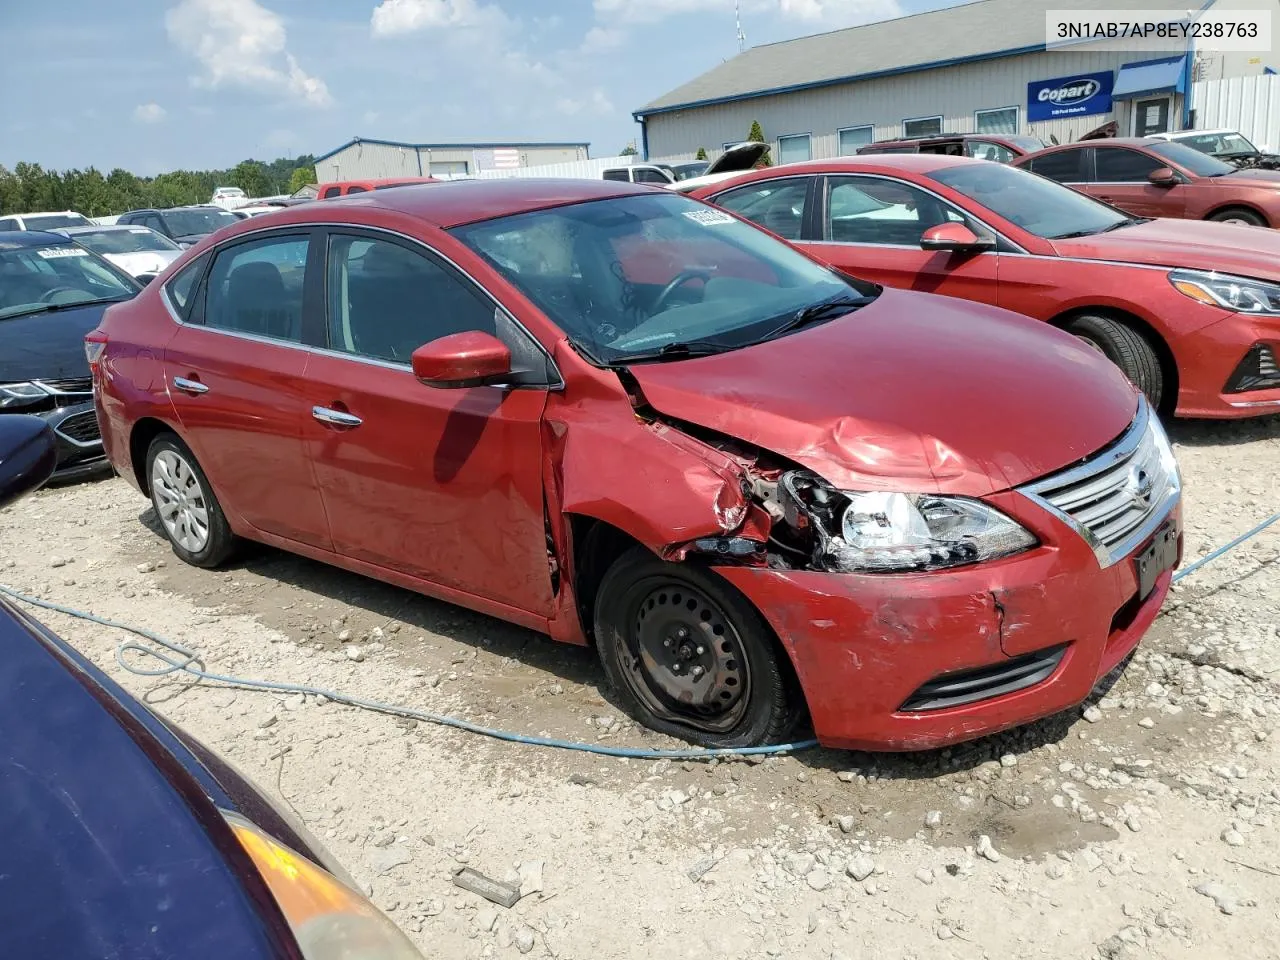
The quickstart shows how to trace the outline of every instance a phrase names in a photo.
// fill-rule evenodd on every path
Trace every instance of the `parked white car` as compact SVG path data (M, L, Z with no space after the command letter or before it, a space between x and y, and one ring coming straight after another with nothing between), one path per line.
M110 226L90 225L67 227L52 231L66 236L135 277L154 276L162 271L181 254L182 248L169 239L146 227L134 225L120 225Z
M92 226L92 221L78 212L68 210L55 212L38 212L10 215L0 218L0 231L51 230L64 227L81 226Z
M731 146L713 161L676 164L640 163L622 167L607 168L602 173L602 178L608 180L659 185L683 193L687 193L706 185L728 179L753 168L764 155L768 148L767 144L750 141Z

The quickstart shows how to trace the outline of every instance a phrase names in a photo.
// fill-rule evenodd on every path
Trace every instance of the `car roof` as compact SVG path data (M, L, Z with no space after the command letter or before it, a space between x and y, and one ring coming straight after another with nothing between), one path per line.
M103 232L116 231L133 232L150 229L142 226L126 224L92 224L90 225L77 225L57 228L56 232L67 235L74 235L95 232Z
M632 194L673 195L661 188L597 179L509 178L503 179L446 181L431 184L409 185L392 190L361 193L300 206L282 208L277 222L301 221L324 219L328 210L368 208L402 213L446 229L451 227L559 206ZM288 216L296 210L297 217Z
M898 171L924 174L945 167L978 163L991 163L991 161L955 155L919 153L857 155L807 161L771 168L779 171L794 168L815 172L846 169Z
M42 231L0 231L0 250L10 250L34 247L41 247L56 244L64 244L68 242L69 237L57 233Z

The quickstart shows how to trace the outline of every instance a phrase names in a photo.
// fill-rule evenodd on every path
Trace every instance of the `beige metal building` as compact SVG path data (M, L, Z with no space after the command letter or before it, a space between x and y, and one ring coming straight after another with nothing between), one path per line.
M320 182L405 176L473 176L484 170L499 170L589 159L589 143L514 143L438 144L412 143L362 138L356 138L317 158L315 166L316 176Z
M726 145L746 139L754 120L760 123L775 163L846 155L875 140L949 133L1027 134L1066 142L1114 119L1125 137L1192 127L1190 92L1194 80L1262 73L1280 61L1280 42L1267 55L1201 54L1188 45L1118 52L1085 42L1046 50L1046 12L1052 10L1177 9L1169 0L980 0L949 8L749 49L637 110L645 156L665 160L691 158L701 146L713 156ZM1272 0L1193 0L1191 6L1272 9L1273 32L1280 28L1280 2Z

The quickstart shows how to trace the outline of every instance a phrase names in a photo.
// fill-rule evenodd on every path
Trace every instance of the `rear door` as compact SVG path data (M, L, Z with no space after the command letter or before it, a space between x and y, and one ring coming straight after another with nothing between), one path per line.
M221 502L259 531L326 549L331 546L326 518L302 436L309 353L305 346L322 328L322 288L315 259L320 250L310 230L296 228L231 242L214 253L189 317L167 345L164 356L166 384L185 438L208 476Z
M1181 218L1186 214L1188 184L1181 182L1172 186L1155 186L1148 179L1151 172L1167 164L1162 160L1141 151L1118 146L1098 146L1093 149L1095 174L1086 191L1092 196L1136 216Z
M448 262L417 243L374 231L335 228L329 233L326 301L328 349L316 355L308 374L305 426L307 442L330 522L335 548L340 554L542 616L551 614L552 592L543 499L541 415L547 401L549 358L496 302ZM414 377L409 362L414 349L441 336L476 330L499 336L511 349L518 386L445 389L426 386Z
M992 235L990 231L950 203L921 188L895 178L867 175L828 176L816 193L819 234L799 245L812 255L849 274L889 286L958 297L988 303L996 303L999 255L994 251L963 253L921 250L921 235L930 227L949 222L964 223L978 235Z

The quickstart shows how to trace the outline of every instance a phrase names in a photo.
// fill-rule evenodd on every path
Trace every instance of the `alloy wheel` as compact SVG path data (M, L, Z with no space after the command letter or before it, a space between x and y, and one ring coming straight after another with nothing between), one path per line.
M200 553L208 545L210 532L208 503L200 481L190 463L176 451L163 449L153 459L150 480L154 503L161 522L169 537L182 548L192 554Z

